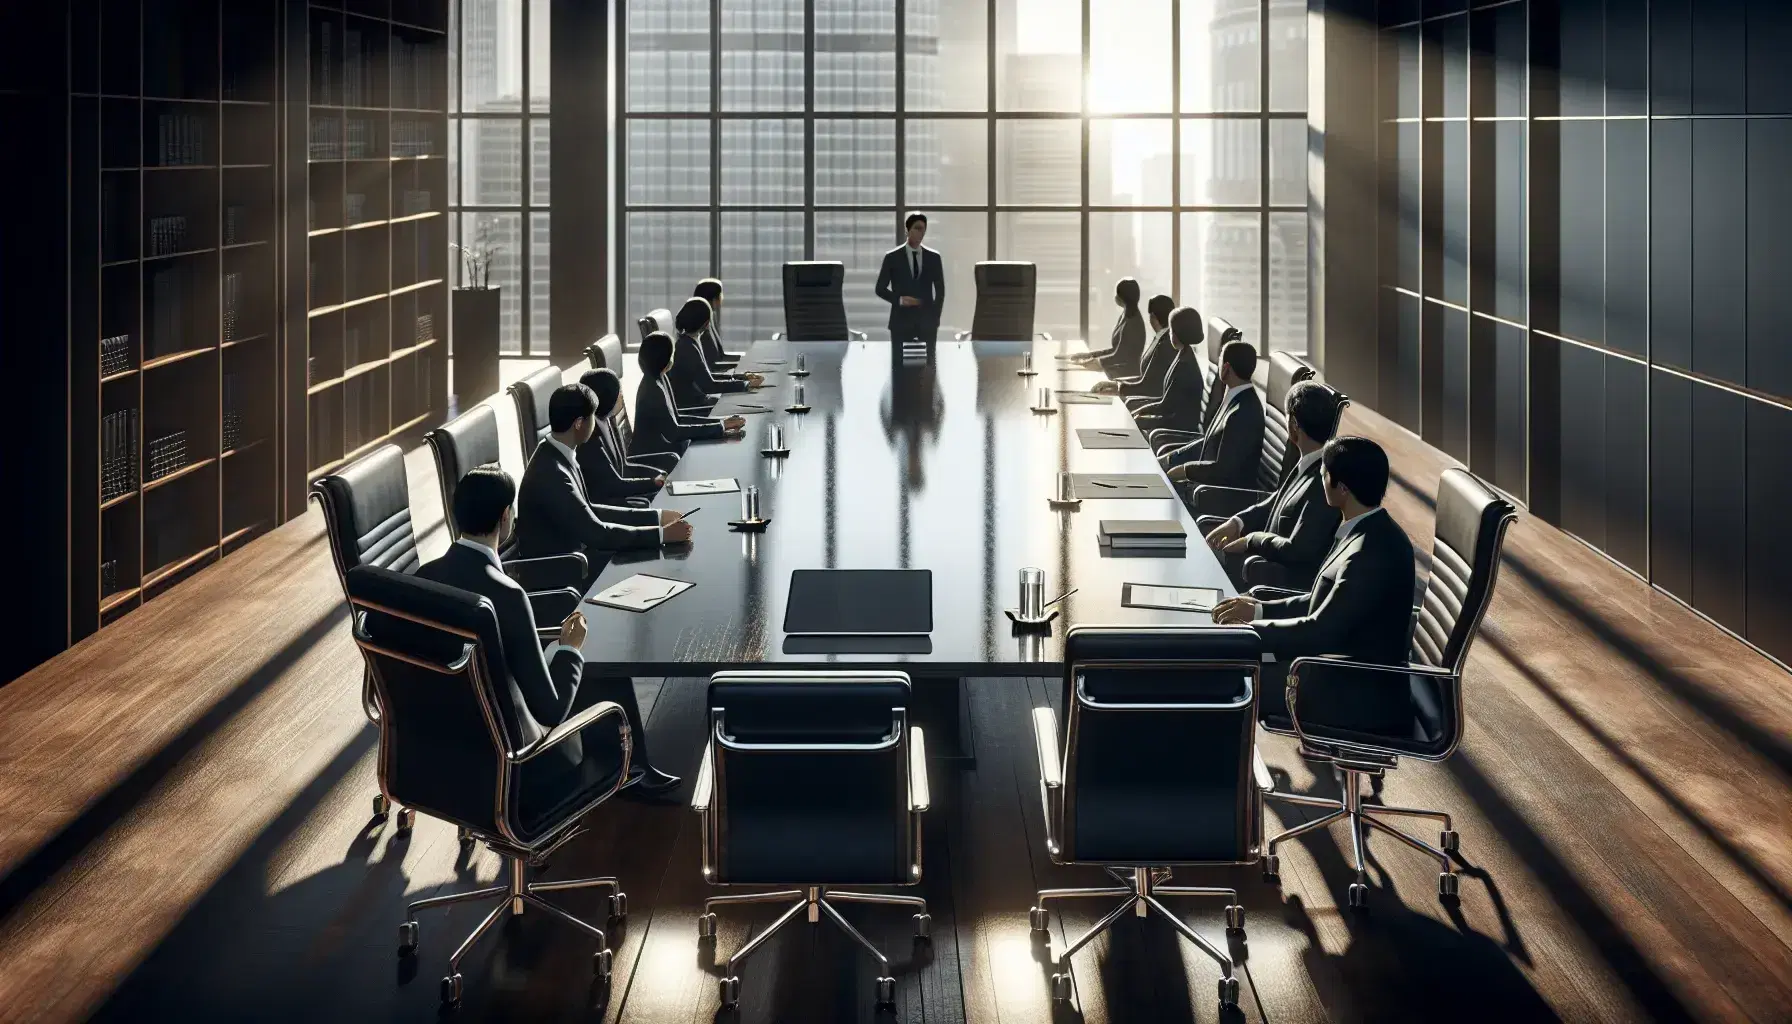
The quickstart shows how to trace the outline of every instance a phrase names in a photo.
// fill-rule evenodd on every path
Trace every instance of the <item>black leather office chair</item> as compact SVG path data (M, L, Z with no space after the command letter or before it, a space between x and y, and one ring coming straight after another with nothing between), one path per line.
M1035 336L1037 269L1034 263L1022 261L986 261L976 262L974 269L976 297L971 330L957 333L956 340L1032 340ZM1036 337L1051 341L1050 333L1040 332Z
M500 463L500 443L495 411L483 403L424 435L434 457L446 523L451 540L458 540L461 534L452 514L454 494L461 478L474 467ZM537 558L517 558L517 549L514 536L498 551L506 574L530 591L539 621L558 623L570 613L560 596L546 597L537 596L572 588L574 606L589 566L584 554L576 552Z
M507 669L495 613L489 599L424 580L368 566L351 569L346 578L357 643L366 658L381 702L379 776L384 795L459 826L507 861L506 884L411 902L399 930L399 955L415 955L421 934L415 914L425 908L497 898L500 902L451 955L441 989L442 1002L452 1007L462 995L461 961L473 944L506 914L521 914L528 905L568 921L598 940L593 971L604 982L611 976L612 959L603 930L544 900L541 893L582 888L609 888L611 918L626 915L626 897L614 876L532 883L527 870L579 833L582 816L615 794L627 777L633 741L622 707L612 702L597 702L549 729L532 717ZM577 736L585 749L575 768L535 759ZM589 728L609 719L611 727Z
M585 347L585 355L589 364L592 369L610 369L620 378L625 376L625 364L623 348L620 339L614 334L607 334Z
M509 385L507 390L513 401L517 416L518 431L524 466L536 448L550 434L549 406L552 394L564 383L564 375L558 367L548 366L534 372L524 378Z
M322 510L334 564L346 596L346 573L359 565L372 565L408 574L422 564L409 508L408 480L402 449L389 443L374 450L338 472L315 480L308 495ZM363 675L362 704L368 720L377 724L382 716L370 669ZM373 812L377 818L386 819L392 810L384 792L373 797ZM410 810L399 810L397 834L408 835L415 819Z
M1386 833L1440 861L1439 897L1455 897L1459 884L1450 859L1460 843L1447 812L1363 803L1361 782L1395 768L1401 756L1435 762L1450 758L1460 742L1464 725L1462 676L1470 646L1492 599L1506 532L1516 519L1516 508L1468 472L1455 468L1444 472L1438 487L1431 574L1416 613L1411 659L1405 666L1374 665L1327 657L1298 657L1289 664L1287 684L1289 719L1264 719L1268 731L1299 737L1303 758L1333 764L1342 782L1342 800L1272 792L1268 798L1329 812L1270 838L1264 862L1265 878L1275 879L1279 867L1275 848L1284 841L1344 819L1350 824L1355 878L1347 893L1350 907L1364 907L1368 895L1363 854L1370 828ZM1298 691L1312 686L1397 687L1410 691L1411 726L1396 733L1363 733L1300 720ZM1437 848L1391 826L1384 817L1434 818L1443 824ZM1260 588L1252 593L1267 597L1285 594Z
M930 803L923 731L908 724L910 682L903 672L790 672L719 672L710 682L711 732L693 795L693 807L702 817L703 873L715 885L796 885L779 891L708 898L699 925L700 939L714 941L717 905L794 902L775 922L729 956L720 988L724 1008L738 1005L738 964L802 911L813 924L824 914L878 960L877 1002L884 1007L895 999L888 958L839 914L836 903L886 904L913 908L916 939L929 938L931 921L923 898L835 890L834 885L906 886L921 881L921 816Z
M1117 896L1123 901L1058 955L1051 985L1056 1000L1073 996L1070 957L1130 911L1142 918L1155 909L1184 937L1220 965L1219 1000L1222 1008L1237 1006L1239 988L1232 957L1191 928L1159 900L1165 896L1225 897L1228 932L1243 933L1244 911L1233 888L1164 886L1174 867L1255 864L1262 844L1261 794L1269 784L1254 751L1256 686L1261 666L1260 640L1250 628L1077 626L1066 637L1062 733L1058 715L1048 706L1033 709L1048 851L1054 864L1104 867L1119 886L1040 891L1028 918L1035 933L1049 930L1048 900Z
M844 264L833 261L788 261L782 267L782 282L786 330L773 338L799 342L848 340L865 336L849 330L842 292Z
M1193 490L1193 502L1195 515L1231 516L1268 496L1278 488L1299 461L1300 453L1290 439L1286 408L1288 392L1294 384L1312 380L1317 373L1310 365L1286 353L1278 352L1271 355L1266 387L1261 392L1265 413L1265 430L1256 488L1233 488L1204 485ZM1339 416L1349 399L1331 388Z

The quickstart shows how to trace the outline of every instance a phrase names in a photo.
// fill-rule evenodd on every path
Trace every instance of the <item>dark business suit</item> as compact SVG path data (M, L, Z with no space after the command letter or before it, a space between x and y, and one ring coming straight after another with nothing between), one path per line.
M945 295L942 258L938 252L924 246L920 250L920 275L916 276L909 247L905 244L885 253L875 290L878 297L892 304L887 326L894 342L911 341L929 343L936 341ZM921 300L918 306L903 306L899 300L907 295Z
M670 389L664 378L643 377L638 386L631 457L636 459L667 453L681 456L692 440L719 440L726 436L722 419L681 412L675 405Z
M1261 399L1254 387L1246 386L1215 418L1201 437L1174 450L1159 459L1166 469L1183 465L1189 486L1212 485L1247 489L1255 483L1262 457L1265 417Z
M1244 553L1223 556L1229 575L1236 581L1253 585L1264 584L1302 590L1308 589L1331 546L1342 515L1325 501L1321 460L1315 457L1306 468L1289 474L1273 494L1236 514L1241 525L1240 536L1246 545ZM1224 516L1202 516L1196 523L1205 535L1229 520ZM1253 556L1262 560L1248 575L1244 570L1244 562Z
M711 367L718 371L727 370L735 366L744 357L742 353L729 352L725 350L719 335L719 329L713 317L712 322L704 331L700 339L706 357Z
M541 441L526 468L517 493L517 536L519 551L526 558L580 551L586 552L594 578L607 561L599 555L621 550L656 548L660 545L659 514L656 510L613 506L593 506L586 492L582 472L549 438Z
M605 504L637 503L656 493L659 487L653 481L661 472L652 466L630 462L613 425L608 418L601 418L591 439L576 450L586 492L592 501Z
M1161 398L1134 410L1134 419L1141 431L1148 435L1154 430L1165 429L1199 432L1202 421L1202 408L1207 385L1199 360L1191 349L1178 346L1174 363L1167 372Z
M676 337L673 363L666 376L672 387L675 400L681 409L709 408L720 394L746 392L750 388L744 379L718 378L712 373L698 338L682 332Z
M1146 325L1142 316L1135 310L1122 313L1111 334L1109 349L1094 354L1102 368L1110 378L1129 378L1139 375L1147 333Z
M1164 381L1177 357L1177 351L1169 336L1169 329L1158 331L1145 351L1139 374L1133 377L1115 378L1118 386L1118 393L1125 399L1139 398L1146 401L1159 399L1163 393Z
M531 715L545 731L600 700L613 700L624 709L635 742L635 764L646 764L643 744L645 735L631 679L602 678L587 670L582 654L569 648L559 648L547 661L536 633L537 622L525 592L491 562L486 553L462 543L453 543L444 555L418 568L416 576L488 598L496 612L506 666ZM583 768L586 740L594 752L619 750L614 722L595 724L522 766L522 799L528 803L533 792L548 794L564 789L560 779Z
M1415 578L1413 548L1403 529L1384 511L1374 511L1360 519L1344 539L1335 543L1322 564L1308 593L1263 603L1253 627L1263 639L1263 650L1275 657L1274 670L1266 663L1261 708L1265 717L1287 717L1284 684L1287 663L1299 656L1335 655L1375 664L1404 665L1409 659ZM1366 731L1397 729L1411 722L1410 692L1402 679L1389 679L1386 686L1302 686L1298 701L1302 720Z

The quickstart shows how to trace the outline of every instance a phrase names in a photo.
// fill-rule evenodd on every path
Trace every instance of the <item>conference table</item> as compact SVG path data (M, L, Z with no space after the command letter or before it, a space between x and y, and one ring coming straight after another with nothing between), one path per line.
M1077 509L1052 508L1059 473L1162 473L1148 448L1085 450L1075 431L1136 432L1118 397L1095 405L1054 402L1055 414L1033 411L1039 388L1087 389L1101 374L1063 365L1055 356L1084 348L1073 342L942 341L918 354L882 341L761 342L750 347L737 369L764 372L767 385L757 393L723 396L714 414L752 405L743 439L693 444L669 478L672 482L730 478L760 488L761 514L771 520L763 533L736 533L728 523L741 518L741 493L678 497L663 489L653 505L694 512L690 544L615 556L587 593L588 598L640 572L695 585L645 613L581 602L590 626L584 656L633 675L683 677L757 666L889 667L935 678L1054 675L1062 672L1067 629L1082 624L1153 626L1209 623L1207 613L1122 606L1126 583L1211 587L1230 597L1235 591L1178 498L1101 498L1088 486ZM925 637L809 637L784 633L786 597L794 569L931 569L934 630ZM1102 519L1178 519L1189 535L1186 551L1163 557L1114 556L1097 543ZM1048 630L1018 631L1005 612L1016 605L1021 568L1043 569L1047 601L1073 588ZM781 424L789 455L778 459L761 454L771 424ZM799 382L810 412L787 413ZM792 377L799 352L810 375ZM1036 375L1019 374L1030 350Z

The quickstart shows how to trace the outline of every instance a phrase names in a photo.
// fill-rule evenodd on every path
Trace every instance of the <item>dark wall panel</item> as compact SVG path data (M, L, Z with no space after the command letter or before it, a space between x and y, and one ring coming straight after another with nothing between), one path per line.
M1442 242L1441 281L1436 288L1428 287L1427 292L1461 305L1468 305L1469 181L1468 123L1450 122L1438 126L1442 136L1441 228Z
M1562 345L1560 356L1560 395L1561 399L1560 464L1561 526L1592 544L1603 548L1606 534L1605 497L1606 414L1605 355L1578 345Z
M1436 320L1442 331L1441 346L1442 364L1442 434L1440 447L1453 457L1465 463L1469 462L1470 359L1468 314L1459 310L1440 308Z
M1648 30L1648 4L1643 0L1612 0L1605 5L1605 51L1606 115L1638 115L1647 113L1649 41Z
M1647 351L1648 227L1648 124L1640 120L1620 120L1606 123L1606 168L1605 251L1606 263L1604 340L1609 347L1644 357Z
M1489 48L1495 61L1493 116L1510 117L1524 116L1526 110L1527 68L1527 37L1526 8L1524 3L1509 3L1476 14L1473 30L1477 35L1477 45ZM1478 37L1484 32L1489 38L1484 44Z
M1653 370L1649 413L1651 577L1652 582L1689 603L1693 601L1693 467L1692 382L1660 370Z
M1748 122L1747 211L1747 383L1752 389L1792 399L1792 119L1754 119ZM1792 465L1792 449L1785 456Z
M1526 499L1526 455L1527 403L1526 332L1521 328L1506 324L1496 324L1493 329L1496 342L1494 379L1495 402L1492 482L1511 493ZM1484 383L1478 379L1472 386L1481 387Z
M1560 157L1558 167L1561 185L1559 218L1560 283L1559 323L1554 329L1565 336L1597 343L1603 341L1604 197L1604 125L1597 121L1566 121L1560 123ZM1547 323L1538 323L1543 330L1551 329Z
M1609 355L1606 359L1604 449L1606 521L1605 549L1610 556L1639 573L1648 573L1648 453L1642 441L1647 411L1648 370L1643 364Z
M1747 110L1747 0L1696 0L1692 5L1691 33L1692 51L1692 112L1698 114L1740 114Z
M1720 623L1739 632L1746 630L1747 542L1747 408L1749 400L1733 392L1696 382L1692 387L1693 517L1693 605Z
M1527 316L1527 289L1525 215L1525 125L1521 122L1501 122L1493 125L1495 180L1492 217L1494 274L1493 312L1498 316L1516 322L1524 322Z
M1692 294L1693 217L1692 212L1692 126L1690 121L1663 120L1652 123L1651 157L1650 274L1652 361L1691 370L1693 317Z
M1403 425L1415 431L1420 430L1421 396L1420 376L1421 370L1421 336L1422 303L1418 298L1396 293L1395 302L1397 309L1397 361L1392 381L1393 407L1390 414ZM1384 404L1388 397L1384 393Z
M1402 123L1397 126L1398 168L1397 256L1396 285L1416 291L1420 288L1421 244L1420 236L1422 197L1422 125L1415 123Z
M1747 312L1747 240L1746 121L1721 119L1693 121L1692 281L1693 285L1693 371L1735 383L1746 382Z
M1604 49L1603 0L1557 0L1560 111L1561 116L1596 116L1604 113L1603 87L1605 78ZM1542 3L1535 7L1536 16L1547 16L1550 4Z
M1792 664L1792 574L1783 570L1792 564L1792 531L1787 528L1788 510L1792 510L1792 472L1788 472L1788 453L1792 451L1792 412L1760 402L1748 403L1748 565L1747 638L1782 660Z
M1792 52L1792 4L1784 0L1750 0L1747 15L1748 46L1747 69L1748 109L1750 113L1784 114L1792 112L1792 74L1788 74L1787 59Z

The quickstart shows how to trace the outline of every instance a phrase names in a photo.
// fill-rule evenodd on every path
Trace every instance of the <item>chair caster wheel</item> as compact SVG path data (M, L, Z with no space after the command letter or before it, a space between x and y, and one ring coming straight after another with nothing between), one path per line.
M1368 888L1364 883L1352 883L1347 889L1347 900L1350 907L1356 909L1362 909L1366 904Z
M1029 922L1031 930L1035 932L1043 932L1049 930L1049 913L1044 907L1034 907L1029 910Z
M443 978L440 987L440 995L442 1006L451 1008L459 1005L462 995L462 976L458 972Z
M398 811L395 835L408 836L414 828L416 810L409 808Z
M1459 876L1454 872L1443 872L1438 875L1438 893L1440 898L1458 897L1459 892Z
M1235 1008L1238 1004L1240 989L1239 980L1235 977L1224 977L1218 981L1218 997L1221 1009Z
M707 913L699 916L698 923L698 936L700 940L707 939L712 939L716 936L717 920L716 914Z
M1440 833L1440 849L1447 853L1455 853L1459 851L1460 845L1459 833L1453 830L1446 830Z
M720 998L723 1008L731 1009L739 1005L740 979L736 977L724 977L719 984Z
M384 820L388 817L390 810L390 802L384 793L378 793L372 799L373 813L374 817Z
M1227 930L1231 932L1242 932L1245 927L1245 908L1241 905L1230 905L1226 909Z
M399 927L398 955L402 957L414 955L419 943L419 923L415 921L404 921Z
M876 980L876 1005L880 1008L893 1007L895 1002L895 979L891 977L881 977Z
M475 842L475 838L471 832L463 826L457 827L457 841L460 847L463 851L470 850L473 846Z
M931 918L929 914L922 913L913 916L915 939L922 941L928 941L931 937Z
M1062 973L1054 973L1051 977L1051 984L1052 998L1058 1002L1068 1002L1074 995L1074 983L1070 973L1066 971Z
M628 917L628 906L626 893L619 891L610 898L609 915L612 919L620 920Z
M599 980L606 983L611 979L613 967L613 956L612 951L606 948L598 951L593 958L593 974Z
M1279 882L1279 856L1272 853L1264 856L1262 860L1262 867L1263 879L1267 882Z

